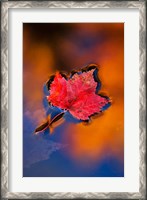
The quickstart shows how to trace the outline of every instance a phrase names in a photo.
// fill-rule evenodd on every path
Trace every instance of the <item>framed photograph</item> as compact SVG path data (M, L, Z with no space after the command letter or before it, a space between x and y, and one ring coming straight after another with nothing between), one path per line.
M1 145L2 149L1 178L1 199L71 199L75 198L98 199L146 199L145 161L146 149L146 99L145 95L146 81L146 49L145 45L146 29L145 13L146 9L145 1L104 1L81 1L3 1L1 5L2 9L1 34L2 38L1 53L2 62L1 69L2 78L1 87Z

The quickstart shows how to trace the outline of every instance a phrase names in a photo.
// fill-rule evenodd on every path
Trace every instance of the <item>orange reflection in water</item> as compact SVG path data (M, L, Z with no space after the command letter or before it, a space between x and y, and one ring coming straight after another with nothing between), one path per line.
M92 121L89 125L85 125L82 123L75 125L71 126L70 132L69 132L64 135L64 139L70 143L70 147L67 153L68 155L73 157L77 161L82 163L84 159L91 162L96 162L108 155L117 156L123 163L124 153L124 45L123 36L120 36L120 39L117 35L117 37L109 40L103 44L95 47L95 51L91 53L100 55L98 61L97 61L100 65L99 76L102 83L102 87L100 92L108 96L112 99L112 105L108 110L104 111L102 115L92 120ZM123 24L121 24L112 29L111 31L117 31L117 28L119 28L123 31Z
M120 100L117 105L115 102L110 108L101 115L99 117L95 117L89 125L85 125L82 123L80 123L75 126L73 125L68 133L65 135L66 139L70 144L69 146L70 146L69 150L67 154L71 156L76 160L81 161L79 160L87 159L91 162L93 162L98 161L98 160L103 158L103 156L107 156L111 154L120 158L120 160L123 160L123 149L124 141L123 143L124 132L123 125L124 127L123 120L123 106L119 106L124 104Z
M53 53L51 49L47 44L40 42L33 41L33 38L28 28L24 26L23 38L23 90L23 94L26 104L26 106L30 112L33 118L39 123L45 118L45 112L44 112L42 103L43 97L43 84L45 83L49 76L49 74L53 73L53 68L49 67L54 65L54 62Z

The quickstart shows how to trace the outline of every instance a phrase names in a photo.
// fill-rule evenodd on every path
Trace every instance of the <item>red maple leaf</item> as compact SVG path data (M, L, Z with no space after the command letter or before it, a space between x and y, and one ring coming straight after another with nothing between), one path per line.
M59 108L68 110L72 115L78 119L84 120L88 120L90 116L96 113L100 113L105 105L109 103L109 99L101 96L97 94L96 93L97 82L94 79L94 73L95 69L90 69L90 70L83 72L79 73L75 73L71 78L67 79L61 74L57 72L52 81L49 88L50 94L47 98L49 102L50 103L55 106L59 107Z

